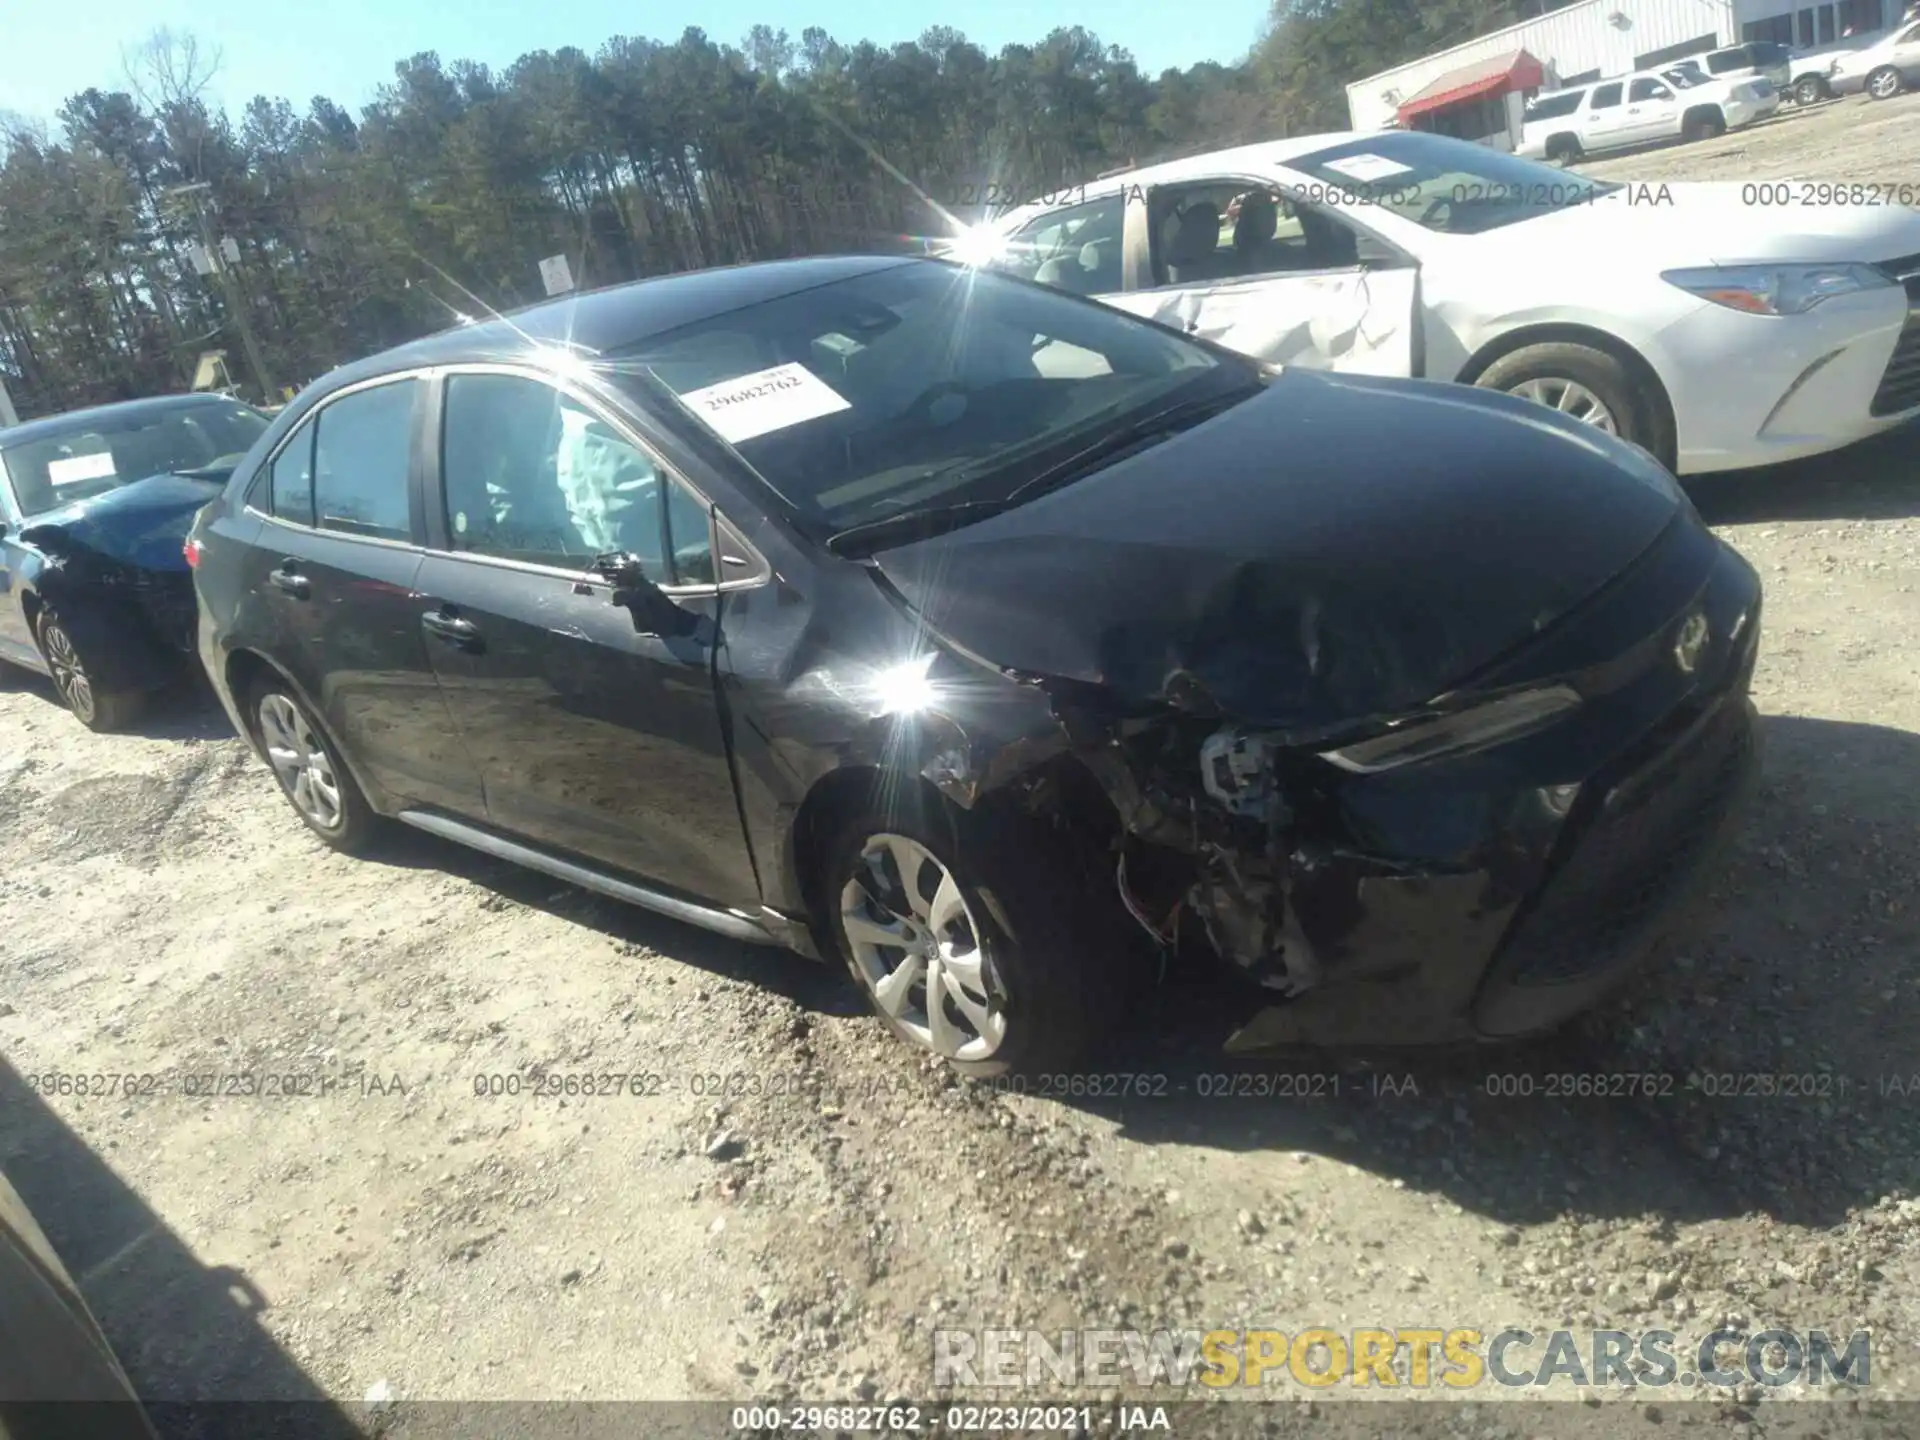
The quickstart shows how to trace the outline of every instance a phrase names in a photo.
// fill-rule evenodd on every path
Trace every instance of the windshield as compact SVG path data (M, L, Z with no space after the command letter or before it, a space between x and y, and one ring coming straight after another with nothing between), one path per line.
M1257 370L1115 310L1002 276L933 262L915 262L792 294L649 339L620 358L645 366L749 462L805 529L821 539L874 521L973 502L1005 500L1018 485L1117 426L1173 403L1258 388Z
M28 517L162 473L231 470L269 424L267 417L238 402L141 407L122 412L75 416L70 425L0 449L0 460L23 515Z
M1570 175L1566 171L1451 137L1417 132L1374 135L1286 161L1287 166L1319 182L1314 199L1334 198L1339 205L1382 209L1432 231L1460 234L1482 233L1590 201L1621 187Z

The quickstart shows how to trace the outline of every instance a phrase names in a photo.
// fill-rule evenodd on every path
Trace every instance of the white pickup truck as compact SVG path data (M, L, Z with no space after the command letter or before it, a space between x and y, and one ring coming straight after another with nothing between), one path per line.
M1732 81L1716 80L1695 69L1673 66L1590 83L1536 97L1525 109L1518 155L1565 164L1592 153L1672 140L1710 138L1768 117L1778 110L1782 98L1769 81L1755 76Z

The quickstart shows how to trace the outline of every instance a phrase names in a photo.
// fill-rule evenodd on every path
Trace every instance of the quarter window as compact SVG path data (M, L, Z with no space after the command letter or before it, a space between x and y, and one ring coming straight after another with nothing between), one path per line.
M316 417L312 478L314 523L322 529L382 539L409 540L412 534L408 484L414 403L420 382L409 379L354 392L326 406Z
M702 584L715 580L707 507L599 416L546 383L522 375L454 374L447 379L443 410L442 475L450 542L453 550L585 571L597 556L623 552L639 556L650 578L661 584Z
M315 424L310 421L301 426L275 458L269 470L267 491L268 509L277 518L309 527L314 523L312 464Z

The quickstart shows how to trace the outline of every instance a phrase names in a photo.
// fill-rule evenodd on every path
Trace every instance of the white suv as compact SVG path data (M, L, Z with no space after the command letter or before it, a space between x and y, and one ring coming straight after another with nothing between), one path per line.
M1566 164L1591 153L1683 138L1691 140L1710 138L1769 116L1779 108L1781 98L1768 81L1756 77L1732 82L1697 79L1694 71L1648 71L1543 95L1527 104L1518 155Z

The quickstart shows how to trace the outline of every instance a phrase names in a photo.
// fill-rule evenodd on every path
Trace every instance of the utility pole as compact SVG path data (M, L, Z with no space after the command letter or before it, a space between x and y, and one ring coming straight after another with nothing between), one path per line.
M170 188L163 193L169 197L190 197L198 223L205 262L211 272L220 277L228 310L238 331L249 366L266 404L275 404L279 396L266 365L252 327L249 303L231 263L238 256L224 254L215 239L205 201L212 189L207 181Z

